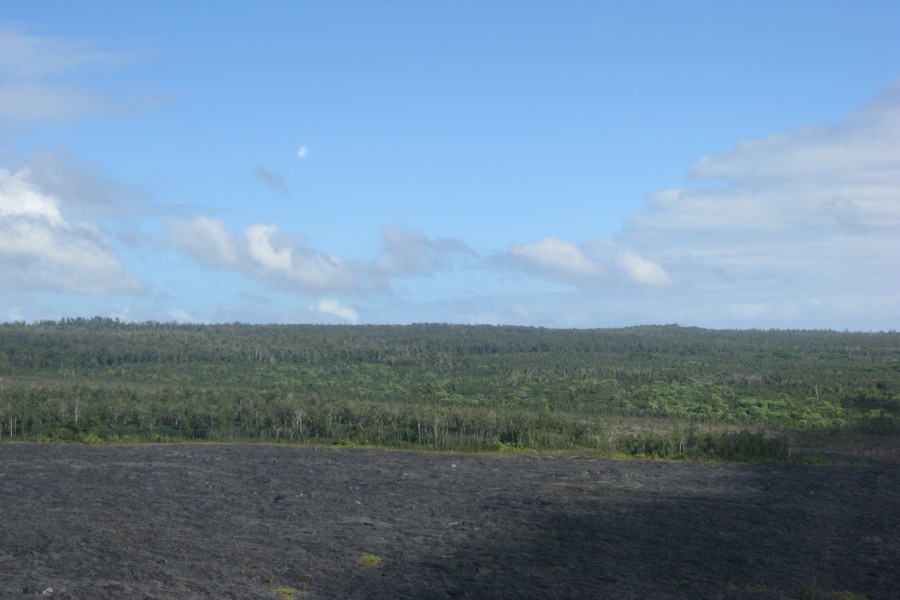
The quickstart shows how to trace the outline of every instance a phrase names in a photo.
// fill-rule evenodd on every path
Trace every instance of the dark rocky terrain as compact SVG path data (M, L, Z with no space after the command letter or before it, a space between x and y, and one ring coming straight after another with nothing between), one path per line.
M900 471L897 464L787 465L712 464L602 459L576 453L471 455L279 446L187 445L105 446L31 444L0 444L0 598L296 598L888 598L900 596Z

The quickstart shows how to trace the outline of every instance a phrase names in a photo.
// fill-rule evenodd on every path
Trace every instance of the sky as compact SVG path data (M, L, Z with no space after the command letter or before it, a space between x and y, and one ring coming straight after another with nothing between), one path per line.
M900 3L885 0L639 1L336 1L156 2L5 0L0 17L0 322L100 316L132 321L212 323L394 323L435 322L584 328L676 323L711 328L897 330L900 317Z

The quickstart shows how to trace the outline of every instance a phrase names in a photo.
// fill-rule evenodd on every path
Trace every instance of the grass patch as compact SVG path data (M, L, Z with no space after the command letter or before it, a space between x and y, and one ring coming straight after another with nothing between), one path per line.
M367 554L360 556L357 560L357 562L362 565L374 568L381 568L384 564L384 560L381 556L373 554Z

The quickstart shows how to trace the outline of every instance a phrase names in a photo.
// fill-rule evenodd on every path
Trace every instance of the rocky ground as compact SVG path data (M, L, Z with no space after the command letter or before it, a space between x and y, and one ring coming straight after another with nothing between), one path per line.
M522 454L490 456L278 446L188 445L104 446L29 444L1 444L0 449L0 598L344 598L891 598L900 595L900 466L890 462L834 465L748 465L600 459L577 453Z

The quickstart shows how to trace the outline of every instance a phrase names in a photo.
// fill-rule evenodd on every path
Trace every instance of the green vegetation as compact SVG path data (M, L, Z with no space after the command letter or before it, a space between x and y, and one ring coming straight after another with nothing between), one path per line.
M295 600L296 596L303 590L300 590L288 587L280 587L275 590L275 593L280 595L285 600Z
M519 327L435 325L384 326L132 324L97 318L0 325L0 440L52 440L97 443L198 440L223 441L277 441L476 451L577 448L631 456L749 460L784 460L790 451L783 435L796 430L857 431L894 437L900 430L900 334L817 331L715 331L674 326L647 326L621 329L565 330Z
M867 597L863 594L847 591L836 591L831 593L832 598L836 600L866 600Z
M274 589L274 593L280 596L283 600L294 600L299 598L301 594L308 591L308 585L304 582L297 588L286 586L281 586ZM270 572L270 576L269 581L270 585L274 583L275 577L273 572Z
M384 561L383 557L377 555L371 554L366 554L359 557L358 560L359 563L365 566L376 568L380 568L384 565Z

